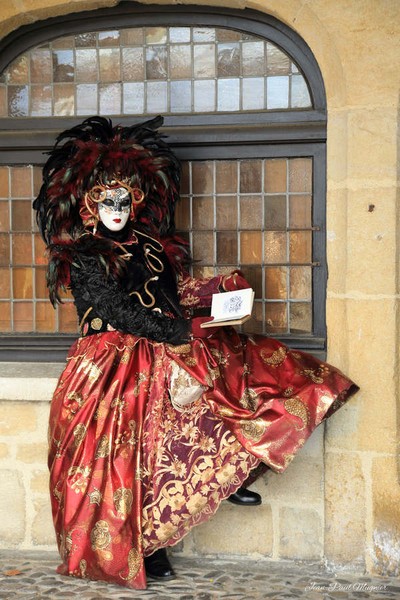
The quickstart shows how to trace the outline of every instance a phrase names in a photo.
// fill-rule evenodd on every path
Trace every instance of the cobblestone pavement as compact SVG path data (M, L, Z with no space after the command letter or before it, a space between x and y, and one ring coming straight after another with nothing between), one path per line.
M59 576L54 572L59 560L56 554L47 552L0 551L0 599L12 600L62 599L97 600L221 600L280 600L301 598L307 600L387 600L400 598L400 579L371 577L329 572L320 564L308 564L239 560L234 562L211 559L184 558L175 554L172 559L177 575L177 580L163 583L149 581L149 588L144 591L129 590L119 586Z

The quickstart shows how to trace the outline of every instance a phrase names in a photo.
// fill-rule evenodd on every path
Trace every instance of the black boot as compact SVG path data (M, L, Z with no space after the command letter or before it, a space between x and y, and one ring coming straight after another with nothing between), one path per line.
M230 495L227 499L231 503L242 506L259 506L262 502L261 496L257 493L249 490L241 486L236 492Z
M144 558L145 569L148 577L153 579L165 581L171 580L176 578L175 574L167 556L166 550L163 548L156 551L151 555Z

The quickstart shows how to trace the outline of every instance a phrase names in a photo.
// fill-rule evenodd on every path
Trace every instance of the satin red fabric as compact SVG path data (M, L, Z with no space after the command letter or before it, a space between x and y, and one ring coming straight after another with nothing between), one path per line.
M114 331L79 339L72 347L52 401L49 434L50 445L49 458L52 511L62 563L58 570L62 574L106 581L137 589L147 587L143 558L159 548L175 544L194 526L210 518L223 500L236 490L260 462L281 473L318 424L347 400L357 387L338 370L304 353L290 350L277 341L259 336L245 337L230 328L221 328L217 335L178 346L159 343ZM200 398L179 412L172 406L168 388L168 372L173 360L207 389Z

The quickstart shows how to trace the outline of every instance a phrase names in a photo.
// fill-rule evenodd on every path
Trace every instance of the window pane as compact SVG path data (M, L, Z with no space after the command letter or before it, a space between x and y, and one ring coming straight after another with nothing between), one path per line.
M75 73L76 81L86 83L96 83L98 80L98 57L97 53L95 49L76 49L76 69Z
M13 294L14 298L19 299L29 299L33 298L32 270L31 268L13 268Z
M240 196L240 225L242 229L252 229L259 228L262 222L262 200L261 196L252 195L254 196Z
M290 247L290 261L293 263L298 263L311 262L312 258L312 237L310 231L303 231L295 232L291 231L289 235Z
M237 192L237 165L236 161L216 161L216 189L217 193L222 193Z
M273 196L266 196L265 201L265 225L266 229L273 230L282 230L286 229L287 225L287 211L286 196L280 195Z
M171 78L190 78L192 74L191 71L191 47L188 45L175 45L170 48L170 74Z
M2 232L6 232L10 230L10 223L9 206L8 201L0 201L0 231Z
M76 310L74 304L71 302L66 302L66 303L58 305L57 309L58 315L59 327L59 331L63 333L76 333L78 329L78 326Z
M35 315L36 331L41 332L55 332L56 328L56 312L50 302L46 301L47 302L37 302L35 305Z
M170 98L171 112L190 112L192 104L191 91L191 81L172 81L170 87Z
M9 171L10 171L8 167L0 167L0 198L8 198L9 196Z
M239 110L239 101L240 97L239 94L240 90L239 85L239 79L219 79L218 82L217 92L218 94L217 106L219 111L235 111Z
M286 263L288 259L287 252L287 236L285 233L281 233L270 231L264 233L265 239L265 263Z
M10 297L10 270L7 268L0 268L0 298L3 299L9 299ZM1 306L0 304L0 308L1 310Z
M207 112L214 111L216 107L216 95L215 80L201 80L194 82L194 112Z
M217 232L217 264L236 264L238 259L237 254L238 247L237 240L237 236L236 232Z
M240 48L239 43L217 44L217 58L218 64L217 71L218 77L240 76Z
M11 237L12 239L12 254L13 264L20 265L32 265L32 238L31 234L26 233L22 234L18 233L13 233Z
M212 230L214 226L213 199L212 197L193 197L193 227L195 230L200 229Z
M196 232L193 236L193 259L203 264L214 264L214 241L212 232Z
M250 231L248 232L240 232L240 259L242 264L262 264L262 235L260 231Z
M33 302L17 302L13 304L13 312L14 332L29 332L33 331Z
M11 196L14 198L32 198L32 184L31 169L24 167L13 167L11 170Z
M280 303L268 302L265 307L265 314L266 331L269 333L286 333L288 330L288 322L287 307L286 303Z
M312 328L312 312L310 303L290 303L290 327L291 331L301 333L307 333L311 332Z
M287 188L287 159L271 159L265 161L265 182L264 186L267 193L279 193L286 192Z
M10 302L0 302L0 331L5 333L12 332L11 319L11 311L12 307Z
M287 289L287 283L288 271L287 267L267 267L265 270L265 281L266 299L286 299L288 290Z
M312 190L312 160L308 158L299 158L289 160L289 188L290 192L295 192L310 193Z
M217 196L216 201L216 228L219 230L231 229L238 230L237 196ZM241 221L242 225L243 228L243 221Z
M282 77L280 76L269 77L267 83L267 109L283 109L288 108L289 104L289 77L287 76Z
M32 206L30 201L21 200L14 200L12 203L12 230L14 231L27 232L32 230Z
M251 160L247 161L240 161L240 193L258 192L261 190L262 162L258 160Z
M312 276L311 267L292 267L290 270L290 297L294 299L300 299L307 300L311 301L312 295Z

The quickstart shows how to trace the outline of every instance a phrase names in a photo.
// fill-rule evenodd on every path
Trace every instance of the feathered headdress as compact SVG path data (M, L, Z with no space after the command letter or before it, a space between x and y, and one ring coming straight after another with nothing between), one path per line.
M84 206L83 201L85 194L101 181L122 180L131 188L143 191L144 199L137 220L149 228L156 228L161 236L172 234L174 230L174 205L179 193L180 163L157 130L163 123L163 118L159 116L147 121L130 127L112 126L112 120L97 116L84 120L82 124L65 131L58 136L54 147L43 169L43 184L33 206L37 213L37 220L40 231L47 244L67 234L73 238L82 233Z

